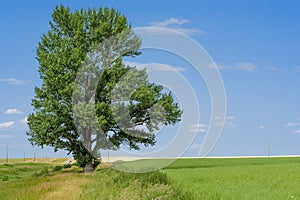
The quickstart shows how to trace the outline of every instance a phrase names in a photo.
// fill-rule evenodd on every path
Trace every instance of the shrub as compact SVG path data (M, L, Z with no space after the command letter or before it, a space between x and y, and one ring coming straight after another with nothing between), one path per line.
M62 170L63 167L61 166L55 166L53 169L53 171L58 171Z
M8 176L4 176L2 179L2 181L9 181L9 177Z
M64 163L63 168L71 168L72 166L72 164L65 164Z
M45 176L49 174L48 167L44 167L46 168L41 171L34 174L34 176L38 177Z

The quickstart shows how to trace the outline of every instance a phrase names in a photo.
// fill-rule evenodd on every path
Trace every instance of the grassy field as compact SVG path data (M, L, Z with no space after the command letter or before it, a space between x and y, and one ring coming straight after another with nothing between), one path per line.
M158 171L149 173L131 174L115 170L102 165L92 174L82 174L80 169L76 166L65 165L61 165L63 160L45 160L47 163L24 163L20 160L14 160L15 164L0 164L0 199L29 199L88 199L95 199L120 200L131 199L135 200L144 199L163 199L167 200L180 199L192 199L190 194L180 189L164 174Z
M272 199L300 199L300 158L249 158L227 159L215 159L208 158L204 159L180 159L162 170L148 173L144 173L132 174L118 171L102 164L94 173L86 175L81 173L81 169L75 166L65 165L61 164L66 159L49 159L39 163L35 162L22 163L22 159L12 160L10 164L0 164L0 199L108 199L120 200L127 199L167 199L165 200L178 199L186 200L193 199L199 199L248 200L260 199L265 200ZM126 166L146 166L153 162L157 162L157 160L140 161L128 162Z
M226 159L208 159L180 159L163 170L170 177L186 191L193 193L196 199L212 200L216 199L231 200L255 200L259 199L264 200L273 200L300 199L300 158L248 158Z
M184 191L175 184L166 175L158 171L147 173L140 173L136 174L123 172L115 170L110 168L98 171L90 176L90 182L84 186L81 196L82 199L95 200L93 199L122 200L139 200L143 199L148 200L158 199L163 200L186 200L193 199L190 193Z
M78 169L74 168L68 168L64 171L54 172L53 170L57 164L60 164L67 159L39 159L34 162L26 162L24 163L23 159L13 159L7 164L0 164L0 199L56 199L57 196L59 199L75 199L80 197L77 191L81 190L81 186L85 183L87 178L82 174L80 174ZM68 197L64 198L64 194L68 193Z

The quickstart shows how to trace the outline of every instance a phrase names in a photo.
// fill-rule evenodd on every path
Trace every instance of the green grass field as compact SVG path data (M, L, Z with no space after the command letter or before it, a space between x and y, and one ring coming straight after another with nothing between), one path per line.
M81 173L81 169L75 166L62 166L63 159L56 159L40 161L39 163L35 162L22 163L22 159L18 159L14 160L15 164L0 164L0 199L115 199L119 200L124 199L181 199L185 200L194 199L207 199L212 200L216 199L231 200L277 199L281 200L290 199L300 199L300 158L248 158L226 159L213 159L209 158L201 159L180 159L163 169L156 172L132 174L123 172L101 165L94 173L86 175ZM127 162L127 166L146 166L158 160L146 160L142 161Z
M174 185L167 175L157 171L149 173L137 174L127 173L115 170L102 165L92 174L82 174L80 169L76 166L69 166L65 168L61 164L62 160L44 160L46 163L22 163L21 159L16 159L14 164L0 164L0 199L30 199L64 199L105 199L109 200L114 199L118 200L129 199L164 199L168 200L179 199L191 199L191 194L182 190Z
M234 200L254 200L258 199L265 200L273 200L300 199L300 158L248 158L226 159L208 159L180 159L163 170L171 178L178 184L180 184L184 190L193 193L196 199L213 200L213 199Z

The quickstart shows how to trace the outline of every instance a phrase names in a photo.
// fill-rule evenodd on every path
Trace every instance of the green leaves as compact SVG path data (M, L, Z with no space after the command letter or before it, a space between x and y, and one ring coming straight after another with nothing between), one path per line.
M35 110L28 118L29 130L27 134L32 145L42 146L47 145L59 149L64 149L72 153L79 163L83 166L88 163L95 162L99 157L99 149L118 149L121 144L127 144L130 148L139 149L140 143L146 146L155 144L154 130L157 130L160 124L174 124L180 120L182 112L174 101L171 94L165 94L162 87L149 82L146 71L125 66L122 62L123 56L136 56L140 54L138 50L141 44L140 40L131 30L131 26L127 22L126 17L113 9L105 8L72 11L62 5L55 8L52 15L53 21L50 22L50 30L42 36L37 48L37 59L39 63L38 71L42 82L41 86L35 88L35 96L31 103ZM85 65L84 71L80 73L81 66ZM81 85L75 84L75 80L80 80ZM96 69L100 62L103 68ZM106 40L114 36L113 40ZM114 58L115 53L118 57ZM91 91L95 91L94 95Z

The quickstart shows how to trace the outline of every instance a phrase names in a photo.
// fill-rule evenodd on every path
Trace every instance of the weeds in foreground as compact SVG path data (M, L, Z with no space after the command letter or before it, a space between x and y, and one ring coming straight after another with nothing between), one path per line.
M194 199L191 193L181 190L179 186L175 185L175 183L167 177L167 175L159 171L157 171L146 173L128 173L111 169L102 169L97 171L93 174L91 176L92 181L88 184L84 186L83 192L80 199L117 199L115 200L128 199L134 200L143 199L156 199L169 200L173 199L184 200Z

